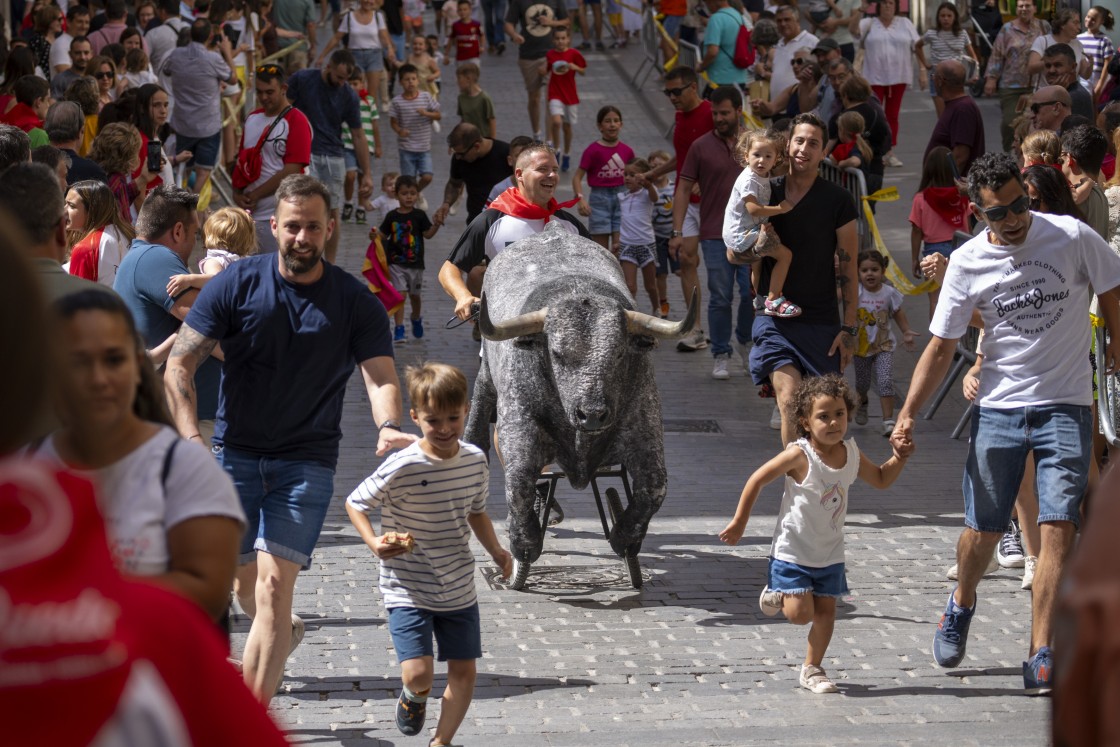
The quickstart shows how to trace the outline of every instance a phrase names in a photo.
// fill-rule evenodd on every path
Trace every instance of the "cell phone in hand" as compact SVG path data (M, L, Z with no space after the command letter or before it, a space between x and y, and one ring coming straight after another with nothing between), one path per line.
M147 162L147 170L154 175L160 171L162 157L161 142L157 140L150 140L147 144L146 156Z

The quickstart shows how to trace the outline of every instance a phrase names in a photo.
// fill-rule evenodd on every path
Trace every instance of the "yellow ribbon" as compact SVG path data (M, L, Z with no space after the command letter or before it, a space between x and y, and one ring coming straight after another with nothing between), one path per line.
M932 280L927 280L917 285L901 270L899 265L886 246L877 227L869 201L897 201L900 197L897 187L890 187L879 190L872 194L861 198L863 210L876 250L890 260L885 274L887 278L897 290L906 295L921 295L937 290L940 286Z

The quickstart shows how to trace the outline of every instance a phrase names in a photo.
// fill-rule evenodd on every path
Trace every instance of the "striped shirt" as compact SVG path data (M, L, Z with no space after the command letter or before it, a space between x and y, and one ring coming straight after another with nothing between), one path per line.
M367 95L359 94L359 105L361 121L361 128L365 135L371 155L375 144L373 126L372 122L379 119L379 112L375 102ZM353 151L354 147L352 134L349 128L342 128L342 135L343 146L345 150Z
M943 61L950 60L960 61L966 54L966 48L969 42L967 34L962 30L956 36L950 31L939 29L928 29L923 36L923 40L925 47L925 54L931 68Z
M467 520L468 515L485 513L488 490L488 468L485 456L477 447L461 441L458 454L447 460L437 460L424 453L417 442L391 456L346 499L348 504L367 514L380 506L382 534L389 531L410 532L415 541L414 551L380 562L379 585L386 608L408 607L439 611L459 610L475 604L474 559L470 546L471 530Z
M397 123L398 127L409 131L408 137L399 139L398 148L412 152L428 152L431 148L432 120L419 113L421 110L440 111L439 103L427 91L420 91L415 98L408 99L402 94L393 98L390 105L390 117Z
M1115 50L1110 38L1102 33L1095 35L1087 31L1077 35L1077 40L1080 41L1085 53L1092 59L1093 66L1090 80L1095 84L1103 72L1106 59L1114 55Z

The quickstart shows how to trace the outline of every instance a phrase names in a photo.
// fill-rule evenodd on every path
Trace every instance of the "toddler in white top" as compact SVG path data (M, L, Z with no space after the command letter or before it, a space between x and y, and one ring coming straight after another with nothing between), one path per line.
M835 623L837 598L849 592L845 576L843 528L848 504L849 489L857 476L877 488L886 488L896 480L909 454L896 451L886 463L876 467L858 448L853 439L845 439L850 415L855 407L855 398L846 380L839 374L803 379L789 407L796 413L800 438L753 473L743 489L733 520L718 534L723 542L732 546L741 539L752 510L762 488L784 474L784 494L770 552L768 582L760 596L761 610L770 617L781 611L789 622L800 625L811 624L807 652L800 674L800 685L815 693L830 693L838 690L821 666Z
M800 307L784 298L783 288L793 256L788 248L777 242L767 242L767 247L760 244L761 226L772 216L789 212L793 206L786 200L775 206L768 205L771 198L770 177L784 149L785 137L774 131L747 131L739 139L737 153L745 168L736 181L726 207L723 226L723 241L734 255L755 265L752 269L752 285L756 290L759 286L761 258L769 258L776 262L771 273L768 297L760 303L756 299L756 309L768 315L785 318L800 316L802 311Z
M382 194L371 202L368 209L375 214L374 225L379 225L388 213L400 207L395 191L395 182L399 176L399 172L384 172L381 185Z
M650 300L654 315L660 315L660 294L657 288L656 275L656 238L653 226L653 209L658 200L657 188L653 183L644 178L643 173L650 170L650 165L646 160L636 157L629 160L624 167L624 185L627 190L618 194L620 213L619 246L619 259L629 291L636 301L638 271L642 271L643 283Z

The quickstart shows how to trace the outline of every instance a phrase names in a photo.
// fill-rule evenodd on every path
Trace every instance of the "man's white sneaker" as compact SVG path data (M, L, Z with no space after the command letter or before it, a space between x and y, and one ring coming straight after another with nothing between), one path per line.
M292 633L290 646L288 656L290 656L303 640L305 633L305 625L301 618L294 613L291 614L292 627Z
M770 428L776 430L781 430L782 426L782 413L779 405L775 404L770 418L769 425Z
M744 372L749 374L749 355L752 344L752 342L742 343L737 340L732 341L733 348L740 359Z
M712 378L719 380L726 380L730 378L729 367L730 354L721 354L714 357L714 366L712 372Z
M1028 590L1032 589L1037 563L1037 556L1026 556L1025 560L1024 569L1021 585L1021 589Z
M993 553L984 572L984 577L999 569L999 564L995 554ZM946 572L946 578L954 581L958 580L958 564L954 563Z

